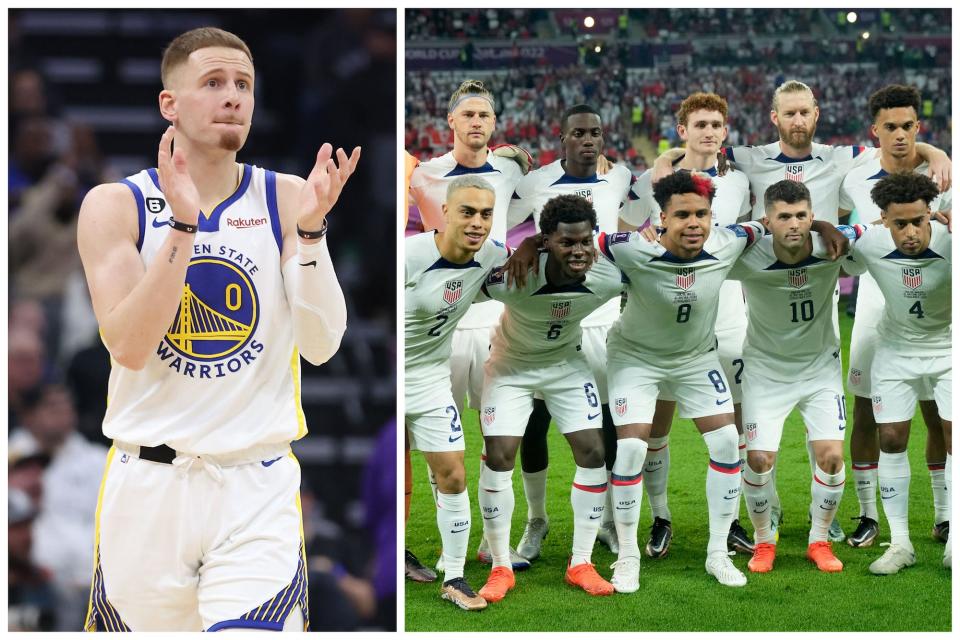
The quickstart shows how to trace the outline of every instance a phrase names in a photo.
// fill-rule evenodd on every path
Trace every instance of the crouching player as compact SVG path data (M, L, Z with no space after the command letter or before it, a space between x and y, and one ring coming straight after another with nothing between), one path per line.
M879 338L871 372L873 412L880 436L880 453L878 472L881 500L891 530L891 544L882 556L868 567L873 574L893 574L915 563L914 549L909 537L908 520L910 469L906 450L912 418L925 385L932 389L942 424L947 453L945 474L948 506L950 504L952 455L951 278L951 236L947 226L930 220L930 204L938 193L936 185L924 175L909 172L892 174L879 180L871 191L871 197L881 211L883 226L870 227L854 245L843 267L850 273L870 272L883 294L885 305L877 330ZM951 568L951 543L948 539L943 559L944 567Z
M484 283L482 292L506 305L492 341L490 358L486 364L480 416L486 450L486 464L481 467L479 497L485 536L491 548L493 567L487 582L478 593L489 602L500 601L515 584L509 553L510 531L515 502L512 478L517 452L533 406L534 393L541 394L562 435L569 441L576 465L571 492L574 526L572 552L566 571L566 582L593 595L611 595L614 585L600 577L590 560L605 504L607 481L601 425L601 402L588 361L581 350L581 320L623 291L620 270L602 256L595 264L593 230L597 223L595 210L585 198L565 194L547 201L540 215L541 238L548 251L540 255L536 274L517 287L508 288L505 270L495 270Z
M813 222L810 192L802 183L785 179L770 186L764 194L765 221L770 232L740 257L729 278L741 280L747 298L748 325L744 349L744 369L742 379L744 426L748 458L744 473L744 496L755 531L755 549L747 568L756 573L772 571L777 544L770 523L775 490L772 475L787 415L797 406L804 421L816 462L811 483L811 524L806 555L821 571L839 572L844 566L832 551L827 535L844 489L845 475L843 460L845 410L839 342L832 326L833 297L842 261L831 261L813 254L820 242L811 229Z

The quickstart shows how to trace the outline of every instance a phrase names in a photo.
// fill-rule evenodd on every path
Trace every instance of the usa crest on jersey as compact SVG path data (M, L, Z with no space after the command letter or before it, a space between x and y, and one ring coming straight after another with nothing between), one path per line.
M807 277L806 268L800 268L796 269L792 269L788 270L788 281L791 286L798 289L802 288L807 283Z
M802 164L790 164L785 167L785 179L798 182L803 182L804 178L804 170Z
M687 290L695 283L695 271L693 267L680 267L676 269L676 283L677 287L683 290Z
M581 189L574 192L574 195L581 197L585 199L592 204L593 202L593 193L592 189Z
M483 423L488 426L492 424L495 420L496 407L485 407L483 410L483 414L482 419Z
M443 294L444 301L448 304L454 304L461 298L463 287L463 280L452 280L445 283Z
M626 397L621 397L614 400L614 407L615 411L618 416L622 416L626 413L627 409L627 401Z
M559 301L552 304L552 312L551 314L554 319L562 319L568 315L571 307L571 301Z
M910 289L916 289L922 285L922 277L921 268L917 267L902 267L903 282L906 287Z

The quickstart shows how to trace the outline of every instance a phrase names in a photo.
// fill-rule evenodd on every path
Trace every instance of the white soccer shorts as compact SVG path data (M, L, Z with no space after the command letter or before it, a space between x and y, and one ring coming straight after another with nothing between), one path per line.
M871 381L871 368L878 342L877 325L884 311L884 298L875 280L868 272L860 276L855 316L850 345L850 360L847 381L849 390L857 397L872 398ZM920 400L925 401L934 399L933 389L925 384L920 394Z
M454 329L451 357L450 361L452 394L460 411L464 409L463 401L465 397L469 408L479 408L481 399L484 377L484 365L489 356L493 327L486 328Z
M537 368L518 367L503 363L488 362L480 413L480 423L484 436L523 436L533 405L534 394L539 391L561 435L585 429L601 428L602 422L601 400L585 357L581 355L572 360Z
M603 403L607 398L607 348L606 344L607 334L613 323L607 325L583 327L581 342L582 352L585 356L596 384L597 394Z
M785 420L794 408L798 408L807 430L807 440L843 440L846 423L846 414L841 365L838 357L816 376L808 379L788 382L774 381L752 372L748 363L744 373L742 414L747 450L778 452L780 447Z
M875 421L879 424L910 421L915 413L917 403L930 388L940 416L943 420L952 420L952 370L950 355L935 357L906 356L880 344L877 348L871 372L872 400Z
M730 393L734 404L740 404L742 400L742 378L744 365L743 354L743 345L746 333L746 327L737 327L736 329L715 334L718 346L715 350L724 374L724 378L728 381ZM659 400L674 401L677 399L668 391L661 391Z
M279 630L296 607L307 616L307 582L299 495L301 471L287 444L256 447L240 454L210 458L178 456L173 464L139 459L139 447L117 444L109 451L96 514L95 566L86 629L90 631L209 631L240 628Z
M734 412L730 390L715 351L710 351L683 365L668 362L659 367L636 359L627 360L619 354L609 354L609 365L608 376L610 409L616 426L634 423L652 423L657 398L662 394L677 399L678 413L681 418L696 418Z
M420 412L406 412L406 424L409 437L410 449L431 452L463 451L465 446L460 414L448 389L439 391L435 406Z

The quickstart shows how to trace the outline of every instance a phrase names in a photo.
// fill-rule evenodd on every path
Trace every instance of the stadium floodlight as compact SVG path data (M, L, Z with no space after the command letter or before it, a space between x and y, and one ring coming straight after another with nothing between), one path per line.
M594 47L594 51L597 53L600 53L602 48L599 44Z
M594 18L591 16L587 16L586 18L585 16L583 23L586 28L591 28L594 26L595 22Z
M854 23L857 21L858 17L857 13L855 11L851 11L846 14L846 20L850 23Z
M868 31L864 31L861 35L862 39L867 40L870 38L870 32Z

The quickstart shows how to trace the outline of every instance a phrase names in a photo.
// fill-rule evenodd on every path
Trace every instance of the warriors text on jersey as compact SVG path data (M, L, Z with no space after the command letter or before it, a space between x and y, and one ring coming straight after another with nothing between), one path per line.
M699 255L689 259L676 257L661 245L648 242L637 232L626 232L600 236L600 247L604 254L614 262L626 276L628 296L625 310L608 334L608 354L629 354L660 366L678 365L692 360L714 348L716 344L714 332L720 286L742 251L764 234L764 227L755 221L741 224L713 229Z
M245 164L238 189L209 213L201 213L179 309L154 354L140 372L113 365L109 383L109 400L103 426L105 436L140 446L168 445L176 450L201 455L239 451L258 444L289 442L307 433L299 398L299 356L294 346L291 314L283 285L280 262L282 235L277 205L275 173ZM151 264L171 228L167 222L171 214L153 168L123 180L134 194L138 209L139 231L137 247L145 266Z
M555 286L547 281L546 272L547 254L541 254L539 272L536 276L528 279L524 288L507 287L505 272L495 269L484 282L483 292L490 297L504 302L506 307L491 343L491 362L511 361L512 363L540 367L563 360L579 351L581 334L581 321L608 300L619 296L623 288L622 275L615 265L602 256L589 270L583 282Z
M488 239L470 261L465 264L452 263L441 256L435 240L435 233L429 232L409 237L405 241L405 286L404 293L405 315L405 383L408 412L417 412L429 404L430 390L443 385L450 389L450 358L454 327L470 306L491 269L504 263L508 254L506 246Z
M890 174L883 170L880 164L879 152L875 157L858 165L849 172L843 180L839 203L839 207L844 210L851 211L855 210L861 223L868 224L880 219L880 208L872 201L871 190L878 180ZM952 203L952 189L944 193L939 194L930 205L931 211L947 211L951 209ZM929 165L924 161L913 170L926 176Z

